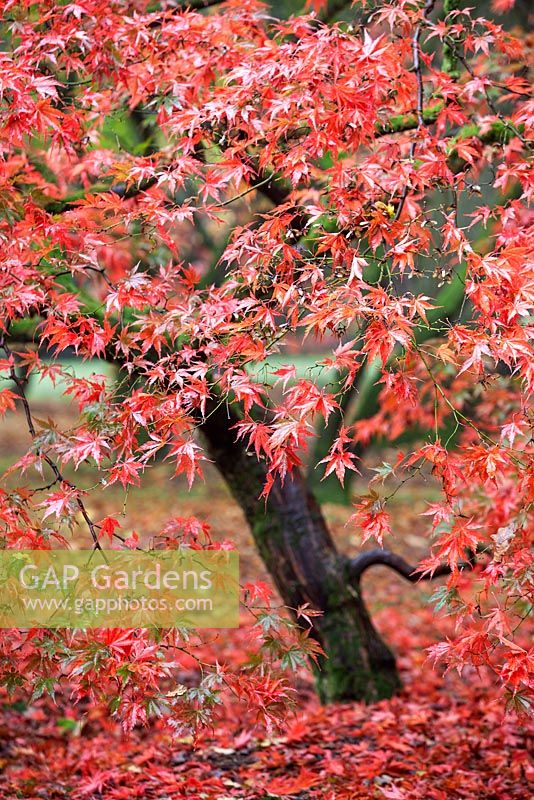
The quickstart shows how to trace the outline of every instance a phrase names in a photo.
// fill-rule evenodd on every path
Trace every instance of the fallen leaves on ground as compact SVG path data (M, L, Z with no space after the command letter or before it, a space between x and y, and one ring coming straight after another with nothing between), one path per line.
M80 710L59 699L57 707L43 700L25 709L5 703L0 722L0 797L4 800L23 798L27 800L177 800L184 798L199 800L266 800L280 797L301 800L382 800L448 800L452 798L476 800L525 800L534 786L534 765L529 757L534 739L534 727L510 717L506 719L486 677L471 672L462 678L438 675L424 660L418 644L427 638L429 620L425 611L410 610L410 628L402 637L412 636L413 657L401 654L405 686L402 695L369 707L357 703L322 707L313 695L311 681L304 674L300 679L300 700L298 711L281 734L265 740L242 725L242 717L229 705L223 723L194 743L188 738L174 740L163 723L135 730L128 738L99 708ZM236 637L238 655L241 638L233 631L221 645L227 657L232 654L232 638ZM399 649L404 641L392 639ZM393 627L395 614L388 612Z

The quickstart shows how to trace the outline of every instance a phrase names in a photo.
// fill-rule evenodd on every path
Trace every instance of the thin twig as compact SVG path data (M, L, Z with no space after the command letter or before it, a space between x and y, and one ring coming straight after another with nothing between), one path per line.
M19 392L19 398L23 406L29 432L32 438L35 439L37 434L33 420L30 406L25 391L24 382L19 378L13 365L11 365L9 371L10 377L17 387ZM37 453L50 468L54 475L55 479L54 483L61 483L72 489L76 490L77 487L65 478L55 462L39 447ZM79 509L89 529L93 540L95 549L102 550L94 522L90 518L81 497L77 496L76 501ZM8 359L12 358L12 353L5 341L5 334L0 335L0 347L5 353Z
M509 131L522 142L527 149L532 149L532 143L525 139L515 125L505 118L495 104L485 83L483 89L487 104L492 112ZM457 50L455 41L450 37L446 37L445 40L450 48L455 57L464 67L473 80L477 80L477 75L465 57Z
M422 13L422 20L416 27L412 39L413 67L417 83L417 98L416 105L417 129L418 131L425 126L424 111L424 87L421 63L420 38L423 24L433 9L435 4L435 0L426 0ZM408 183L406 183L403 189L395 215L395 221L399 220L408 194ZM413 164L416 151L416 140L411 142L409 158Z

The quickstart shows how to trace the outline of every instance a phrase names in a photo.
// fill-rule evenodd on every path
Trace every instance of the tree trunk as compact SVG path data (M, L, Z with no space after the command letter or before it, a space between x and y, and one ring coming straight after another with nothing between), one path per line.
M319 507L299 473L281 483L277 479L266 502L258 497L263 489L266 473L265 465L247 452L242 444L235 442L235 431L230 430L237 420L229 418L227 408L221 407L211 410L201 429L207 443L208 451L243 511L250 526L255 542L285 604L294 609L305 603L324 613L314 619L313 633L328 657L322 659L316 672L318 693L323 702L358 700L370 702L392 695L400 685L394 657L374 627L364 603L358 585L349 583L345 561L337 551Z

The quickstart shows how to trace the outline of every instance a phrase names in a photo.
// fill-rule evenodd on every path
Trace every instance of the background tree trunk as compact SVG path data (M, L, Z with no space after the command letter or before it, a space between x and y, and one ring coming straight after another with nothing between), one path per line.
M299 473L282 483L276 480L266 503L259 496L263 488L266 474L265 466L252 455L247 454L244 446L235 440L235 431L231 429L237 420L229 416L227 408L221 406L211 410L201 428L209 453L245 514L260 553L285 604L294 609L307 602L312 608L323 611L323 616L314 618L313 634L327 654L316 671L318 693L323 701L360 700L371 702L391 695L401 686L393 655L373 626L359 589L359 583L350 584L345 561L337 551L320 509Z

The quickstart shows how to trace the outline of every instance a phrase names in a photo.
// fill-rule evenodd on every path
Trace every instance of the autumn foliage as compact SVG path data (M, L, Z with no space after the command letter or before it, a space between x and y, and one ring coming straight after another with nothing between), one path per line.
M100 520L88 512L91 494L139 485L155 462L162 459L192 487L209 457L200 433L214 409L227 408L234 439L266 470L261 507L275 487L308 469L311 484L339 482L354 505L346 519L367 539L388 548L394 535L387 505L399 487L423 476L432 488L427 509L429 553L417 569L423 578L439 570L450 573L433 601L456 621L449 637L430 649L430 656L461 672L466 664L489 671L510 708L528 710L534 682L534 651L525 643L533 584L532 547L532 347L533 281L530 155L534 109L524 71L528 46L522 35L453 2L356 3L354 23L332 22L326 7L278 21L259 0L187 4L91 0L67 3L4 1L0 61L0 368L6 381L0 392L0 411L26 415L28 452L8 469L0 499L3 547L35 549L79 545L130 547L146 544L142 531L122 531L118 511ZM257 657L227 670L214 659L204 663L202 637L178 631L3 631L0 654L1 679L11 691L40 697L67 679L75 701L108 702L128 730L154 716L164 716L179 734L208 720L226 693L238 698L267 727L282 719L293 695L285 675L321 653L313 634L316 607L293 609L302 628L273 608L270 588L260 581L243 586L244 610ZM24 382L43 376L59 381L80 412L68 429L35 416L25 394ZM166 547L230 547L195 518L172 519L158 540ZM396 451L372 476L366 494L350 498L350 477L365 472L367 448L388 442ZM76 377L61 360L69 354L116 364L119 379ZM197 658L202 680L192 688L174 682L182 658ZM322 354L303 376L294 366L293 353L310 342Z

